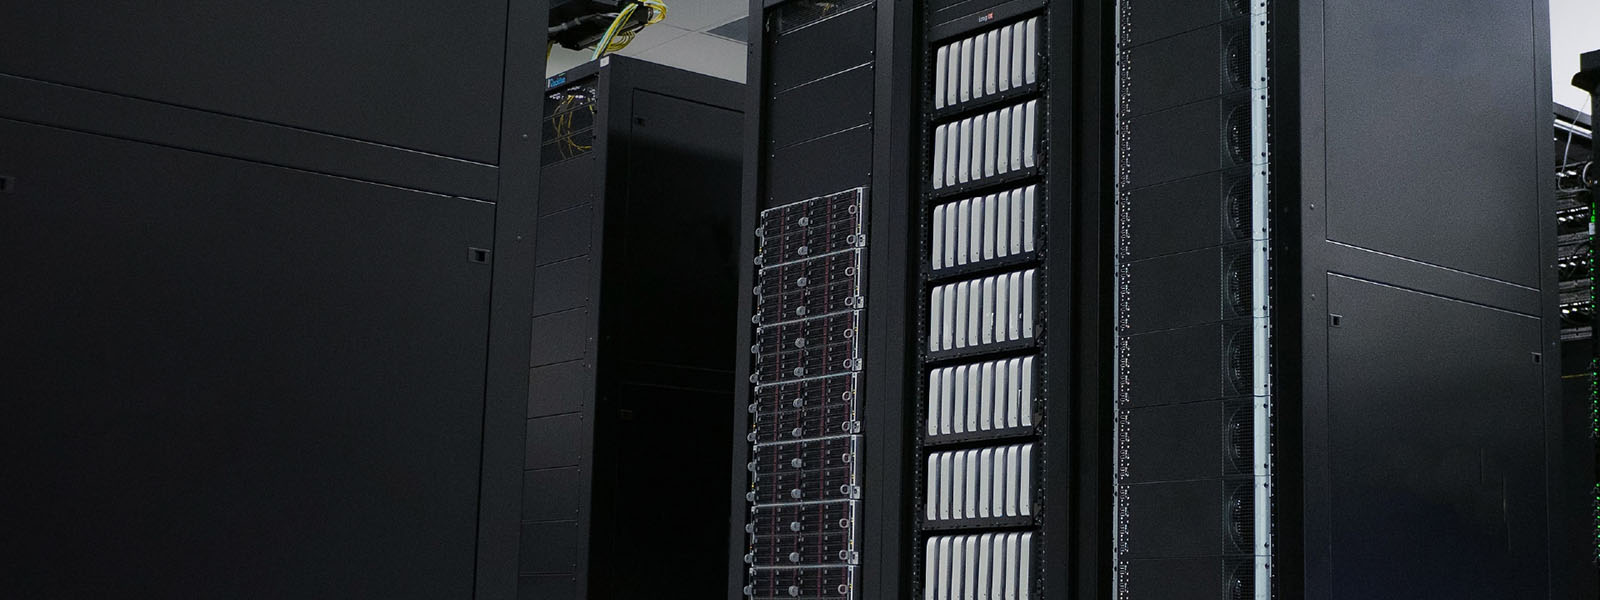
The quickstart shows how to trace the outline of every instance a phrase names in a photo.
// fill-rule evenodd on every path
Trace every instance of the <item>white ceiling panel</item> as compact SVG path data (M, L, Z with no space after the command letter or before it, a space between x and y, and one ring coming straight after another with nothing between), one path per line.
M704 33L694 33L674 40L649 51L634 55L646 60L735 81L743 82L745 78L746 45Z
M663 23L690 30L704 31L747 15L749 4L747 0L661 0L668 5L667 20Z

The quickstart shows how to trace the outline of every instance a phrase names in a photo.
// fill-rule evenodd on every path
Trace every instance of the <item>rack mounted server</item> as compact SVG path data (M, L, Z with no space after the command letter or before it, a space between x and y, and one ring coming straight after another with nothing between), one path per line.
M726 406L731 401L734 325L726 317L734 308L740 171L738 148L743 123L740 84L613 55L550 78L544 102L541 196L533 291L533 345L528 380L527 431L522 493L519 597L592 600L676 596L683 590L720 585L726 554L723 527L729 506L687 493L688 488L727 486L732 432Z
M1570 484L1578 466L1565 451L1587 428L1558 411L1558 322L1547 91L1525 65L1548 65L1547 9L1537 2L1494 3L1463 12L1451 2L1337 4L1317 0L938 1L915 5L799 0L753 3L741 365L736 416L748 456L848 431L850 445L836 455L849 469L768 460L738 461L729 598L1559 598L1593 595L1583 553L1590 491ZM808 396L762 395L799 381L801 371L755 368L817 355L783 344L790 322L823 291L772 292L773 261L813 261L774 241L774 216L840 201L860 202L857 280L805 280L862 290L852 311L848 360L824 363L850 381L850 403L819 423L827 435L767 425L812 407ZM1442 81L1437 72L1472 72L1474 94ZM1433 150L1441 144L1461 152L1441 166ZM1453 14L1450 29L1428 15Z

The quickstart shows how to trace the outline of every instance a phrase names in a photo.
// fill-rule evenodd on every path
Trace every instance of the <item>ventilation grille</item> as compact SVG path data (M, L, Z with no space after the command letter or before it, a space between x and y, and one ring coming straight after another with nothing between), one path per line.
M1234 486L1225 505L1227 513L1225 516L1226 530L1231 553L1240 554L1247 554L1253 551L1254 523L1254 503L1253 489L1248 482Z
M1235 88L1244 88L1248 87L1251 74L1250 55L1250 41L1247 33L1240 32L1233 35L1225 45L1224 54L1224 71L1228 82Z
M1234 406L1229 411L1224 433L1225 471L1231 475L1249 474L1252 468L1253 452L1253 432L1252 413L1249 406Z
M1252 335L1248 329L1239 329L1230 335L1227 343L1226 360L1226 367L1227 380L1231 387L1231 394L1248 394L1252 388L1254 365Z
M1228 600L1255 600L1253 569L1250 565L1238 564L1229 570L1227 585Z
M1243 164L1249 162L1251 150L1251 108L1246 104L1240 104L1233 108L1226 119L1224 132L1226 149L1228 155L1234 164Z
M1225 197L1225 211L1226 225L1235 240L1249 239L1251 235L1252 219L1251 205L1252 201L1252 192L1250 182L1248 178L1241 177L1233 181L1228 187Z
M1225 309L1235 316L1244 316L1249 314L1252 300L1252 271L1251 256L1243 251L1236 253L1225 253L1226 259L1224 270L1224 292L1226 305Z

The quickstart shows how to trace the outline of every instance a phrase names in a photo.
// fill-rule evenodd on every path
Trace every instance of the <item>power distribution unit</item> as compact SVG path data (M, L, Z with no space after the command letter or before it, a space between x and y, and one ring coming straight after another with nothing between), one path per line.
M541 197L533 290L533 327L521 533L520 597L544 600L674 597L721 582L727 548L723 541L729 507L720 492L710 499L694 490L725 489L730 479L732 424L726 409L732 396L736 261L743 89L740 84L614 55L550 78L544 105Z
M535 208L538 196L537 112L543 93L546 2L539 0L254 3L182 1L132 4L7 2L0 10L9 30L0 39L0 315L0 393L6 408L0 598L503 598L515 595L518 480L526 394Z
M728 598L1086 598L1149 599L1592 598L1593 575L1579 531L1590 531L1591 489L1581 488L1588 423L1561 410L1549 91L1536 71L1548 70L1547 8L1541 3L1331 3L1315 0L938 1L921 4L789 1L753 3L744 239L737 428L747 434L734 480Z

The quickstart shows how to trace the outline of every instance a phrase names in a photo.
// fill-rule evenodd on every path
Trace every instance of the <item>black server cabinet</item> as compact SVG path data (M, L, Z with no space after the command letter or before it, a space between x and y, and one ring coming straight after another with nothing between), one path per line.
M528 385L519 597L543 600L682 597L722 584L728 505L720 493L710 499L695 490L726 489L733 434L726 407L732 400L735 291L743 89L740 84L614 55L550 78L544 104L541 194L533 296L533 340Z
M914 598L936 599L1094 597L1105 582L1099 455L1104 443L1101 406L1106 379L1103 367L1103 180L1110 163L1102 153L1102 95L1106 90L1101 42L1106 15L1096 3L944 1L927 2L918 12L917 121L922 142L914 162L918 193L914 208L914 339L911 456L908 592Z
M1548 9L1544 2L1324 2L1320 0L1124 0L1118 3L1116 125L1116 453L1112 466L1116 589L1118 598L1594 598L1593 577L1570 533L1588 527L1587 492L1569 484L1580 461L1568 451L1589 427L1560 409L1555 231L1548 79Z
M1574 423L1588 423L1588 435L1571 438L1565 452L1580 464L1569 472L1571 487L1586 490L1586 500L1596 509L1595 516L1600 517L1600 495L1593 460L1596 455L1596 427L1600 422L1600 383L1597 379L1595 324L1595 266L1593 254L1596 175L1590 118L1558 104L1555 108L1556 238L1562 379L1561 384L1564 418ZM1600 565L1600 518L1585 526L1570 528L1571 543L1587 549L1590 559Z
M538 163L537 129L543 78L544 1L487 0L447 3L407 0L378 7L368 3L5 3L0 13L0 209L0 395L6 399L4 529L0 596L23 598L281 597L514 598L519 449L526 384Z
M1600 173L1594 165L1593 117L1556 105L1557 180L1557 212L1558 222L1557 263L1560 280L1561 335L1563 374L1562 390L1567 418L1588 423L1588 438L1569 445L1567 452L1590 461L1582 468L1576 469L1572 485L1587 491L1593 520L1580 528L1573 528L1574 543L1583 546L1594 566L1600 566L1600 366L1596 362L1596 338L1594 334L1596 265L1594 255L1596 196L1600 191ZM1573 85L1589 91L1592 97L1600 93L1600 50L1582 55L1580 63L1581 71L1572 78Z
M1474 5L1212 0L1049 2L809 3L792 0L753 4L746 196L740 384L735 421L749 443L735 467L733 529L728 598L976 598L1261 599L1593 597L1573 531L1588 531L1588 490L1572 486L1587 422L1559 411L1555 231L1548 95L1535 71L1547 64L1546 9L1535 2Z
M1103 155L1103 6L1034 0L909 3L784 1L752 3L750 89L742 281L740 390L733 413L746 442L734 472L729 599L1014 598L1094 597L1108 576L1099 472L1107 440L1105 339L1103 193L1109 163Z
M737 398L728 408L738 436L728 503L726 590L727 598L899 598L902 497L904 420L909 409L901 397L909 379L904 373L908 274L908 112L909 8L872 0L767 2L751 1L743 218L740 224L738 333Z

